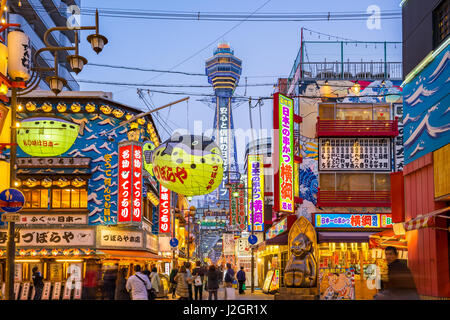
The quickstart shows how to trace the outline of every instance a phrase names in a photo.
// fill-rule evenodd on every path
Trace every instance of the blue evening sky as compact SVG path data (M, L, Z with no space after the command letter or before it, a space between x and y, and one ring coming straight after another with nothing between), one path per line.
M92 63L97 63L159 69L170 69L211 43L207 48L174 69L203 74L205 60L211 57L219 39L229 42L238 58L243 59L243 69L240 84L244 84L247 76L249 83L274 83L278 77L285 77L289 74L300 46L300 31L301 27L324 33L362 41L401 41L401 19L381 20L381 29L368 30L365 20L347 21L279 22L244 22L224 36L220 37L240 22L145 20L105 17L100 16L100 33L104 34L109 40L102 53L97 55L91 50L89 44L84 40L88 33L82 34L82 46L81 53ZM132 10L156 10L202 12L253 12L268 0L229 0L225 1L207 0L131 0L127 1L109 0L82 0L82 7L98 7L101 15L102 8L118 8ZM382 11L389 10L402 10L399 6L400 0L361 0L357 1L341 0L306 1L302 0L272 0L257 13L354 12L365 12L370 5L378 5ZM115 69L87 65L77 78L90 80L141 83L178 84L207 84L207 77L178 75ZM203 129L212 128L214 111L201 101L196 101L202 97L192 96L188 104L181 103L159 113L163 120L167 119L170 129L187 128L188 119L191 131L195 120L202 121ZM143 110L147 109L136 93L136 89L120 86L81 83L81 90L100 90L113 92L114 100ZM235 128L249 129L248 103L244 103L234 110ZM246 95L255 98L262 96L270 96L273 91L272 85L262 87L248 87ZM186 96L153 93L151 98L156 107ZM272 115L271 101L266 101L262 109L262 117L263 127L271 127ZM212 88L154 88L155 90L212 93ZM309 40L328 40L328 36L318 39L317 35L305 31L305 38ZM259 111L254 109L253 115L254 127L259 128ZM314 55L328 50L318 48L315 52L312 48L309 54L310 61L315 60ZM82 25L93 24L93 16L82 16ZM357 61L366 58L359 53L347 56ZM241 87L236 89L236 94L243 95L246 88ZM163 139L169 137L163 129L158 128ZM373 54L370 48L364 54Z

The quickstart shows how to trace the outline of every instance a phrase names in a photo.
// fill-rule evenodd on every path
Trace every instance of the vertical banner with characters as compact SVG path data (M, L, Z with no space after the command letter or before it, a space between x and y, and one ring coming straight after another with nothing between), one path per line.
M159 232L160 234L169 233L171 232L170 223L170 207L171 209L170 202L170 190L166 188L160 184L160 188L159 192L160 196L159 211Z
M248 162L247 166L248 170L248 187L252 190L248 199L248 229L250 233L252 230L252 223L254 232L260 232L264 231L264 225L263 221L264 217L264 168L262 158L262 156L258 155L248 155Z
M354 269L352 268L347 269L343 268L319 268L319 284L320 300L355 300L355 282Z

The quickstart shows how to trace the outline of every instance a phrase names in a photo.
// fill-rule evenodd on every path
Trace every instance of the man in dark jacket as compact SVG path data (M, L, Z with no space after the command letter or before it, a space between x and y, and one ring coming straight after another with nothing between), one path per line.
M175 265L171 272L169 277L170 287L169 293L172 293L172 297L174 300L175 296L175 295L177 284L175 280L175 277L178 273L178 267L179 266Z
M239 287L239 294L244 294L245 292L243 288L244 284L246 280L246 276L245 273L244 268L242 265L240 269L237 274L236 277L238 281Z
M43 280L43 278L37 267L36 266L32 269L33 275L32 273L33 284L35 289L35 293L34 300L41 300L41 297L44 285Z
M396 248L391 246L387 246L385 250L386 259L388 264L388 281L385 285L382 293L383 299L404 300L417 300L419 299L413 277L411 272L407 266L406 261L398 259L398 253Z

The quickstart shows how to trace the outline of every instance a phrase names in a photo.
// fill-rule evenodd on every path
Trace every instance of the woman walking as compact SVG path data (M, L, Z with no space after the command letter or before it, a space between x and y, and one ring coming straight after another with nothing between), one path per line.
M114 300L130 300L130 296L127 290L126 289L126 284L127 280L126 278L128 271L128 269L124 268L120 270L120 271L117 278L115 292Z
M187 300L189 299L188 280L186 271L186 267L184 266L185 265L181 266L179 271L177 275L176 275L174 279L177 285L176 286L176 294L180 297L179 300Z
M214 295L214 300L217 300L217 292L219 288L219 282L220 276L214 265L211 265L207 273L207 289L209 293L209 295L208 300L212 300L212 296Z

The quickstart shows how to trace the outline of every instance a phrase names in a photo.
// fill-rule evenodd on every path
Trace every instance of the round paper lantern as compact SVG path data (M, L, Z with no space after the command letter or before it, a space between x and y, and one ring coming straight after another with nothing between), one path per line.
M79 125L73 123L62 119L46 117L35 117L22 120L20 129L17 130L17 142L21 149L26 153L33 156L46 157L58 156L68 151L75 141L78 135Z
M218 145L212 139L202 136L188 135L178 136L174 136L153 150L152 157L153 171L157 180L165 187L172 191L188 196L201 195L210 193L216 189L222 181L223 175L223 162Z
M15 30L8 33L7 41L8 45L8 73L10 77L14 80L21 81L26 81L30 79L31 73L31 57L32 59L31 44L29 38L22 30Z
M52 110L52 105L49 103L44 103L41 107L44 112L51 112Z

